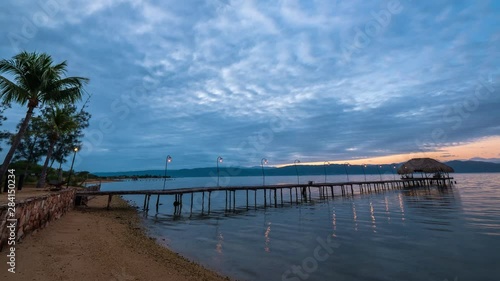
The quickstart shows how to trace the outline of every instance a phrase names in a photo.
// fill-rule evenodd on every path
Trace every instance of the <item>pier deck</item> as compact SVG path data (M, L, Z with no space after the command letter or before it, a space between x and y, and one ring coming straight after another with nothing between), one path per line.
M108 203L107 208L109 209L110 203L114 195L144 195L143 211L149 210L151 196L156 195L156 212L158 212L160 199L162 195L171 195L175 196L174 203L174 214L181 214L183 203L183 195L190 195L190 212L192 215L193 205L193 197L195 193L201 193L202 197L201 203L202 214L205 209L205 202L207 201L209 214L211 209L211 195L215 192L225 192L225 210L236 210L236 192L246 192L246 209L250 207L249 199L253 199L253 207L257 209L258 203L257 191L262 191L263 204L258 205L268 207L296 203L307 202L313 199L312 189L316 188L318 191L314 193L321 199L331 198L338 196L354 195L356 190L361 194L369 192L375 192L383 190L433 186L444 187L453 185L453 177L446 178L415 178L394 180L343 182L320 183L296 184L263 185L257 186L234 186L202 187L182 188L163 190L137 190L103 191L91 190L77 191L76 195L81 197L88 196L108 196ZM253 191L253 198L250 198L249 191ZM289 194L283 195L284 191Z

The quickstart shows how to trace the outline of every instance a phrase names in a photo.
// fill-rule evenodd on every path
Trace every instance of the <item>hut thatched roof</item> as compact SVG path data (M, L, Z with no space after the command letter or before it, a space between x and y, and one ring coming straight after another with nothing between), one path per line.
M429 173L433 173L442 172L449 173L454 172L453 168L442 163L434 159L428 158L414 158L402 164L398 169L398 174L408 174L418 172Z

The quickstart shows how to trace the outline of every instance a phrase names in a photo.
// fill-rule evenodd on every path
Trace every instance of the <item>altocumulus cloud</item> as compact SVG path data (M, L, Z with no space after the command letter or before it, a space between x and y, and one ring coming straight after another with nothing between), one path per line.
M92 81L86 90L92 94L90 110L93 116L84 148L78 158L78 169L101 171L160 168L167 153L173 156L176 168L211 166L218 155L224 156L226 165L258 165L261 157L267 157L272 164L289 163L298 157L303 162L382 156L390 154L434 150L446 145L471 142L483 137L500 135L500 105L498 75L500 34L497 28L500 8L495 1L441 1L437 3L425 1L269 1L156 1L122 0L91 1L39 0L36 5L29 1L11 1L2 4L0 54L2 58L9 58L21 50L49 52L57 61L68 60L70 74L89 77ZM24 108L15 107L7 112L9 119L4 125L13 129Z

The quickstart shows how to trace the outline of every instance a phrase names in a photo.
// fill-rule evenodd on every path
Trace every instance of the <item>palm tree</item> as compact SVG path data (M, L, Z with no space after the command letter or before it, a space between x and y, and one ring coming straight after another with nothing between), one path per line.
M4 76L0 75L0 98L7 103L15 102L21 105L27 105L28 109L23 122L8 152L0 169L0 179L3 177L10 163L16 149L22 139L31 118L34 110L37 106L49 103L56 104L67 102L73 103L81 99L83 91L83 85L88 82L88 78L78 77L63 77L66 73L66 69L67 65L65 61L55 65L50 55L43 53L34 53L23 52L8 60L0 60L0 73L10 74L13 78L13 82Z
M47 155L44 164L39 180L37 184L37 188L44 187L47 174L47 170L49 162L52 157L55 145L61 136L70 132L78 128L78 124L76 118L78 117L72 114L71 107L67 106L63 108L54 107L56 108L48 108L48 114L46 114L47 118L45 122L43 130L46 131L49 142L49 146L47 151Z

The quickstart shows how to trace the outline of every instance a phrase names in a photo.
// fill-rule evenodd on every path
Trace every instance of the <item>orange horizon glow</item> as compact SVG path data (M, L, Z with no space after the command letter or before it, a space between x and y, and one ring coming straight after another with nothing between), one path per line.
M325 161L331 164L342 164L347 163L355 165L360 165L364 164L371 165L381 165L405 162L413 158L424 158L426 157L435 159L439 161L466 160L477 157L482 158L500 158L500 136L495 136L491 137L485 137L469 143L441 147L435 151L425 151L411 153L388 155L387 156L371 157L352 159L332 160L328 160L317 162L301 162L300 165L324 165ZM276 165L276 167L281 167L295 165L291 164Z

